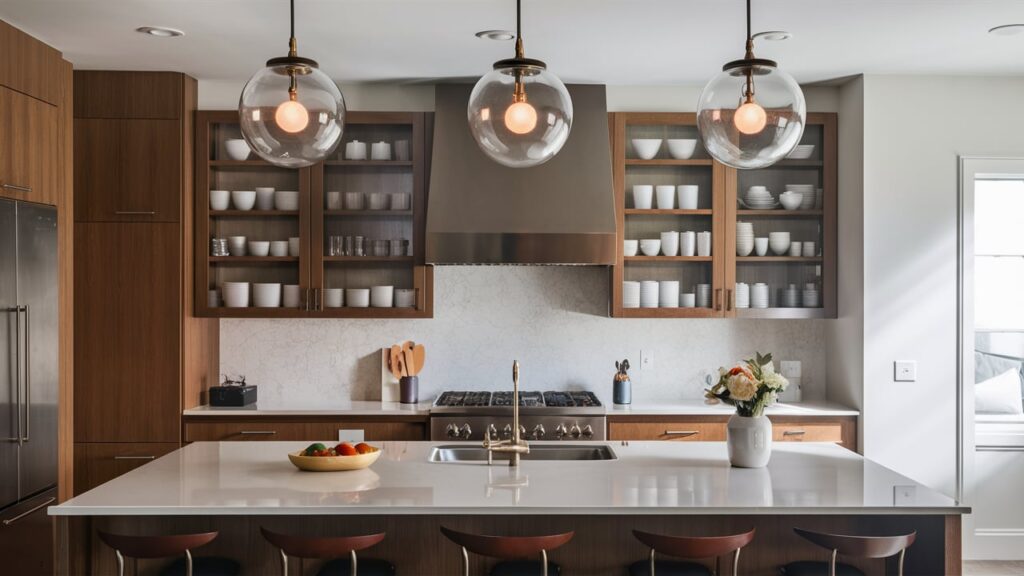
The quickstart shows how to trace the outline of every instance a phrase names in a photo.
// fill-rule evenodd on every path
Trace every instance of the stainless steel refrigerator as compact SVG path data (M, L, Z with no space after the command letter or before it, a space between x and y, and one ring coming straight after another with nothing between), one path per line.
M55 500L57 479L58 375L58 300L57 217L55 208L30 203L0 200L0 556L3 560L0 572L30 575L52 573L52 524L46 516L46 507Z

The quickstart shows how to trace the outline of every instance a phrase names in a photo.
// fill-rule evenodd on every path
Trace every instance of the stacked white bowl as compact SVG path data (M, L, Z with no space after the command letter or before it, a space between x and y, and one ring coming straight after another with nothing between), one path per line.
M641 308L657 308L659 305L659 282L655 281L642 281L640 284L640 295L639 302Z
M796 210L800 208L805 193L789 190L788 190L780 194L779 200L785 210Z
M802 306L808 308L816 308L821 306L819 291L814 283L807 283L802 292Z
M780 307L793 308L799 307L800 297L796 284L789 284L787 287L781 290Z
M750 255L754 248L754 235L753 224L748 222L737 222L736 227L736 248L738 256L745 257Z
M735 308L750 308L750 287L748 283L737 282L735 288Z
M778 205L776 200L772 195L770 191L764 186L751 186L748 190L744 198L745 203L749 209L760 210L775 209Z
M813 144L799 144L793 148L793 150L785 157L788 159L809 159L813 154L815 147Z
M755 283L750 290L750 306L753 308L768 308L769 304L769 288L767 284L763 283Z
M632 143L636 156L641 159L648 160L655 158L660 150L662 143L662 139L659 138L655 139L632 139Z
M623 281L623 308L640 308L640 282L634 281Z
M674 159L688 159L692 157L696 149L697 139L667 139L667 142L669 153Z
M786 184L785 188L787 192L793 192L801 194L801 200L798 206L799 209L804 210L811 209L814 207L815 193L815 184Z
M646 256L657 256L661 250L661 240L660 239L641 239L639 242L640 251Z
M666 308L675 308L679 307L680 293L680 281L661 281L659 284L659 307Z
M769 246L773 253L779 256L783 256L787 254L789 250L791 242L790 232L769 232Z
M711 284L698 284L695 286L696 302L696 307L701 308L711 308Z

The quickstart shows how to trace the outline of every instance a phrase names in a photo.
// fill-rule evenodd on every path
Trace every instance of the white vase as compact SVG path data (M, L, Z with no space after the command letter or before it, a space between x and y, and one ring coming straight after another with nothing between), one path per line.
M727 442L729 458L732 466L744 468L761 468L767 465L771 455L772 441L772 428L770 420L764 415L749 417L733 414L728 421L727 430Z

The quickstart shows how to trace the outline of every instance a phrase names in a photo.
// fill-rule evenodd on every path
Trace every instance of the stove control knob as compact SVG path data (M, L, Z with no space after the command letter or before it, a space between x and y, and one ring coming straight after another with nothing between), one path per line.
M459 431L457 425L452 423L447 426L446 430L446 434L448 438L455 439L459 437Z
M488 438L493 439L497 439L498 433L496 428L494 424L490 424L487 430L487 434Z
M560 440L564 438L568 433L566 428L564 424L558 424L555 429L554 433L556 438Z
M579 424L574 422L569 431L570 436L574 439L579 439L582 433L582 429L577 425Z
M462 427L460 431L459 436L464 439L469 440L472 434L472 430L468 424L469 423L465 423Z
M510 439L512 436L512 428L510 424L506 424L506 425L503 429L502 433L502 437L505 439Z
M532 433L532 437L534 440L538 440L542 439L545 435L546 431L543 425L539 424L533 428Z
M526 437L526 429L524 425L520 425L519 428L519 436L521 439Z
M583 427L582 436L586 439L592 439L594 434L593 429L591 425L587 425Z

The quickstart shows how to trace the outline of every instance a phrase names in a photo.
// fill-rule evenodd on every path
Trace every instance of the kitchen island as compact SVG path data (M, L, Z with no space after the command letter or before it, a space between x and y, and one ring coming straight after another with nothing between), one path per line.
M190 445L53 508L49 512L59 518L60 542L69 542L68 532L89 533L81 550L61 547L68 573L107 574L113 565L114 554L97 542L93 531L99 527L125 533L164 533L218 529L222 537L195 553L228 555L242 562L247 574L277 574L276 551L259 536L260 525L294 533L339 535L387 531L387 539L366 555L391 559L403 575L457 574L460 564L459 549L441 536L438 526L492 534L538 534L575 529L575 539L551 555L569 574L622 575L625 565L645 557L646 550L630 535L633 528L665 533L715 535L757 527L757 536L741 560L742 574L774 574L776 565L795 559L824 559L827 554L793 535L793 526L843 533L884 534L918 530L918 540L907 554L907 575L960 574L960 516L970 510L953 500L854 453L829 443L776 444L770 465L764 469L730 468L724 442L671 442L587 443L587 447L609 446L616 457L610 460L524 460L517 470L500 461L434 462L453 443L383 442L383 456L368 470L338 473L305 473L292 468L285 454L305 448L306 442L200 443ZM474 569L482 573L488 561L473 557ZM879 572L880 562L859 564L871 573ZM143 575L160 563L140 563ZM538 442L535 448L566 443Z

